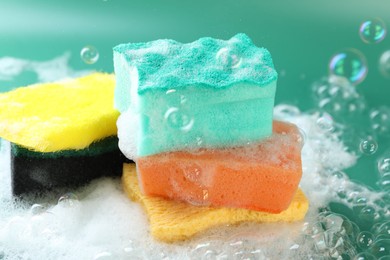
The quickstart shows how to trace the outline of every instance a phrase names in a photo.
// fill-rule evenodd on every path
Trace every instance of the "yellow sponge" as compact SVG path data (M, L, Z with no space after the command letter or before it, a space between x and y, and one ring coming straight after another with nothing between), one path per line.
M7 93L0 94L0 137L38 152L52 152L70 149L83 149L89 146L94 141L117 134L116 121L119 114L113 107L115 80L114 75L99 73L95 73L87 76L62 82L38 84L27 87L23 87Z
M172 201L156 197L148 197L143 195L139 188L135 164L124 164L122 180L122 184L125 192L129 198L142 204L149 218L151 234L157 239L166 242L173 242L187 239L200 232L208 229L212 227L229 224L235 224L248 221L257 222L287 222L298 221L303 219L308 209L308 200L299 188L288 209L278 214L274 214L256 211L242 209L226 208L200 207L194 206L184 203Z

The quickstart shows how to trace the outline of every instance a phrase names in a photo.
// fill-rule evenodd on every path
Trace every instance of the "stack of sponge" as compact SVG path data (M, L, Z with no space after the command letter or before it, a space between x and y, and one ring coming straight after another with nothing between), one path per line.
M116 76L115 105L121 113L118 123L120 147L125 155L136 162L136 167L125 165L123 177L124 188L130 198L141 202L146 208L152 227L152 233L161 240L172 241L188 237L207 227L223 223L235 223L246 220L269 221L292 221L302 219L307 211L307 201L302 192L297 189L302 174L300 133L295 125L273 120L272 116L277 78L270 53L266 49L256 47L246 34L239 34L226 41L210 38L202 38L186 45L172 40L158 40L154 42L121 44L114 48L114 64ZM185 227L196 222L200 224L190 230ZM180 216L182 223L176 223L174 218ZM139 182L140 190L130 180Z

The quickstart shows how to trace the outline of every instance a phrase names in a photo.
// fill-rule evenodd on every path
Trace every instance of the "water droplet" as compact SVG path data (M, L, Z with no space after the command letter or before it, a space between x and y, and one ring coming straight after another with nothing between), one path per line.
M378 149L378 145L376 141L371 137L368 137L361 141L359 147L361 152L366 155L370 155L374 154L377 150Z
M390 50L386 50L380 57L379 62L379 69L382 75L387 78L390 78Z
M380 42L385 38L386 34L386 26L384 22L380 19L378 18L373 18L363 22L360 26L359 31L360 38L361 38L363 42L371 44Z
M363 250L365 250L371 246L374 241L374 235L371 233L367 231L361 231L357 237L357 245Z
M216 57L217 62L225 68L223 69L228 69L235 68L239 67L242 61L242 59L238 53L233 49L225 47L223 48L222 48L217 52Z
M58 203L58 205L60 205L64 207L75 207L79 203L77 195L76 195L73 193L67 193L65 194L59 198Z
M356 85L360 83L364 80L366 76L368 71L366 59L363 54L359 51L354 49L349 49L336 54L332 57L329 64L330 74L337 76L344 77L349 80L352 84Z
M89 45L82 48L82 49L80 53L81 59L87 64L93 64L97 62L99 58L99 53L97 49L93 46Z
M192 128L194 121L192 117L182 109L175 107L170 107L166 112L164 116L168 124L171 128L182 130L182 131L187 132Z

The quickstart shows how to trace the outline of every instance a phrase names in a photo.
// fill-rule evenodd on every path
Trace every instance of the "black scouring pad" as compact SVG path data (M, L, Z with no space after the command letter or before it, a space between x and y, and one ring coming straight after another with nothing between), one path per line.
M86 184L93 179L105 176L120 176L122 172L122 164L127 160L119 150L117 137L109 137L102 140L95 142L85 149L77 150L67 150L45 153L32 151L15 144L11 143L11 170L12 190L13 194L17 196L33 192L38 193L49 191L54 188L67 187L71 187L75 188Z

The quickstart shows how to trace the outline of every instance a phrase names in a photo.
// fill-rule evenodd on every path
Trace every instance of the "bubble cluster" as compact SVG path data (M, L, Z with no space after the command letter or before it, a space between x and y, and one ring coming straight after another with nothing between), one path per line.
M380 19L378 18L373 18L363 22L360 26L359 31L360 38L361 38L363 42L371 44L378 43L382 41L385 37L387 32L385 23Z
M93 64L97 62L99 58L99 53L95 46L89 45L84 47L83 47L81 51L80 52L80 56L84 63L85 62L87 64Z
M331 59L329 63L330 74L348 79L354 86L362 82L365 78L367 74L368 70L366 59L363 53L355 49L348 49L338 53L334 55Z
M388 51L383 52L380 57L379 62L379 69L382 75L387 78L390 78L390 50L386 50Z
M357 92L355 87L345 78L337 76L331 76L315 82L312 86L312 91L314 100L318 108L326 112L331 116L336 118L337 120L342 121L348 120L350 118L360 114L364 111L366 107L366 103L363 97Z

